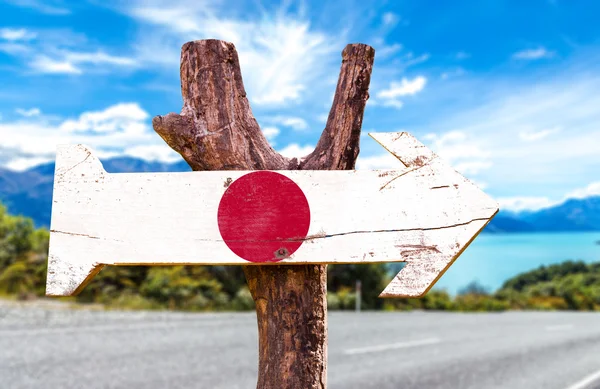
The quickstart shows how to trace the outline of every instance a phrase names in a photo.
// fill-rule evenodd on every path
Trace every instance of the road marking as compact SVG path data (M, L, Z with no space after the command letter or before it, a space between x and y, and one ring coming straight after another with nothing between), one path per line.
M573 328L573 325L569 324L565 325L561 325L547 326L546 329L548 331L560 331L569 330Z
M567 389L583 389L587 387L591 384L595 382L596 380L600 380L600 370L586 377L582 380L568 387Z
M390 350L407 348L428 345L436 344L441 342L440 338L430 338L426 339L404 342L381 345L364 347L360 348L346 349L343 354L349 355L353 355L370 353L383 351Z

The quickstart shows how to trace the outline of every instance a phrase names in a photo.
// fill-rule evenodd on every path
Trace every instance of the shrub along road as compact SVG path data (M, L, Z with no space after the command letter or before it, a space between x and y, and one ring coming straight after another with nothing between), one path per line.
M329 362L328 389L375 388L436 388L443 389L472 388L583 389L600 388L600 313L519 312L470 314L425 312L397 313L353 313L331 312L329 323ZM250 313L199 314L158 312L113 312L63 309L60 305L24 307L11 303L0 303L0 388L214 388L255 388L257 360L256 318Z

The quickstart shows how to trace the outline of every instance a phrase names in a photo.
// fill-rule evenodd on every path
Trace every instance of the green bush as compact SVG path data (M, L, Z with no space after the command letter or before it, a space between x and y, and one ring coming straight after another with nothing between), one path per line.
M247 286L242 286L238 291L235 297L232 302L232 308L236 310L242 311L246 311L255 309L255 304L251 294Z
M115 298L110 300L108 307L113 308L123 309L130 310L153 310L160 309L161 305L153 301L147 299L138 294L127 292L119 295Z
M339 310L341 306L339 297L338 296L335 292L332 291L327 293L327 306L328 310Z

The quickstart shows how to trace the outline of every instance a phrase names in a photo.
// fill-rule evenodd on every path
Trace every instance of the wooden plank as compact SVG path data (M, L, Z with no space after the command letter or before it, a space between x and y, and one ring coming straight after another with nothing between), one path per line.
M409 263L385 290L381 296L417 296L426 292L499 209L495 202L407 133L389 133L371 135L406 165L394 170L368 171L290 171L262 172L277 177L272 185L263 185L264 177L251 181L258 172L242 171L215 171L176 173L107 174L99 161L86 146L65 146L58 148L52 214L47 295L68 295L77 293L103 265L232 264L266 264L357 263L403 261ZM219 213L223 195L239 187L236 212L246 212L248 207L270 210L232 228L236 214L223 217ZM264 247L274 247L273 257L255 261L241 256ZM309 219L306 231L294 230L301 222L288 215L306 212L303 207L308 207ZM236 241L235 234L224 238L223 231L241 229L250 222L250 227ZM250 247L246 253L235 247ZM301 199L304 194L306 204L300 207ZM278 195L263 195L278 190ZM277 230L270 238L269 229ZM240 183L250 181L246 188Z

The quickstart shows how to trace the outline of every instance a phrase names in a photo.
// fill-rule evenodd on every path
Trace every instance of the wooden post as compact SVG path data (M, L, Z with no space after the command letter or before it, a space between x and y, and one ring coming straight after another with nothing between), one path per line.
M359 139L374 57L374 48L363 44L350 44L342 51L342 64L333 104L324 130L314 151L301 160L282 157L269 145L252 113L244 87L237 53L233 44L217 40L200 40L186 43L181 50L181 84L184 104L181 113L154 117L153 124L155 131L196 170L342 170L353 169L359 152ZM326 265L271 265L267 266L243 266L250 292L256 304L259 335L259 360L258 389L326 389L327 335Z

